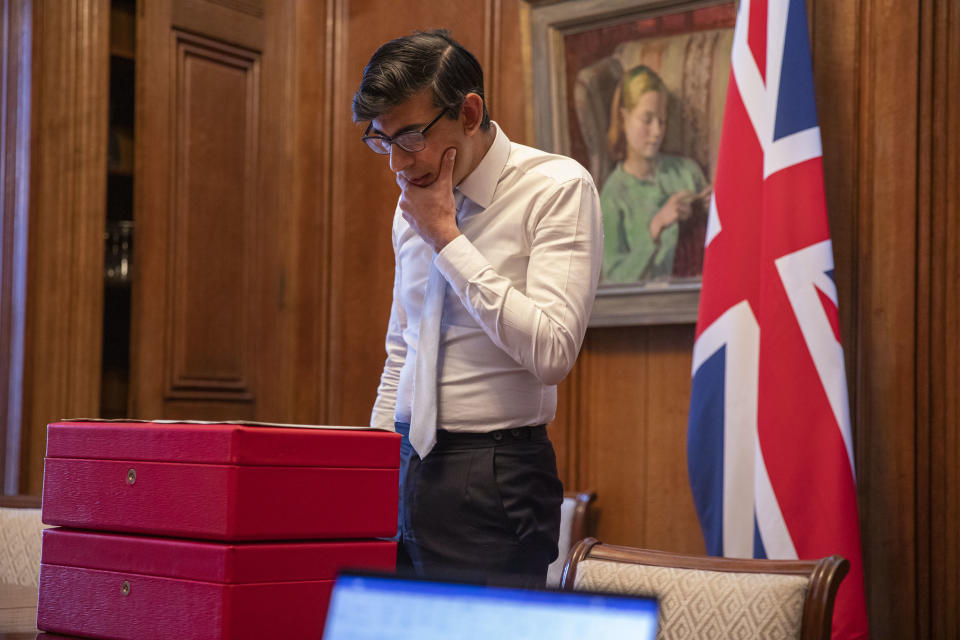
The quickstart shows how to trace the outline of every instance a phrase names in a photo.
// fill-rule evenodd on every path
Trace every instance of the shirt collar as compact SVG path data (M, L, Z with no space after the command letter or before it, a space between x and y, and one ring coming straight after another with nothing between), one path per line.
M492 202L496 188L510 152L511 142L495 122L491 122L491 126L495 127L496 133L494 141L480 162L468 176L462 180L458 187L461 192L473 202L485 209Z

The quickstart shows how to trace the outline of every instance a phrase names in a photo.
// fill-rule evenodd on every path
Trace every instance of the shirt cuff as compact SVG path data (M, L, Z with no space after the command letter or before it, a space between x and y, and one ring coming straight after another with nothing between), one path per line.
M474 246L465 235L461 234L447 244L435 257L434 263L453 289L459 292L464 291L470 281L475 279L484 270L491 266L488 261Z

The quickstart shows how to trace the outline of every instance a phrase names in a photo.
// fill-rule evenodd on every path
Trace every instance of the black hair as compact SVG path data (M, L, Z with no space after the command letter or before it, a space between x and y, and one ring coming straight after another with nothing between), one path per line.
M434 106L447 108L447 117L457 118L464 99L468 93L477 93L483 101L483 114L480 127L484 130L489 129L490 121L484 97L483 73L480 65L474 56L450 36L448 31L441 29L418 33L388 41L377 49L364 69L360 86L352 100L353 122L371 121L407 100L415 94L427 88L432 90Z

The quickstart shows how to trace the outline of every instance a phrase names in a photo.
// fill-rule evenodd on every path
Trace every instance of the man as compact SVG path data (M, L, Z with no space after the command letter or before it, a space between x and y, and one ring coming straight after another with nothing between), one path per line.
M353 103L354 122L369 122L363 140L376 152L387 156L401 191L392 226L396 264L393 302L386 341L387 358L372 415L372 425L410 433L401 470L400 541L416 571L427 575L454 569L488 577L511 573L522 584L543 584L549 563L556 558L562 488L545 426L556 414L556 386L572 368L583 339L602 263L601 211L597 191L587 171L570 159L511 143L485 110L482 70L475 58L443 30L398 38L378 48L367 65Z

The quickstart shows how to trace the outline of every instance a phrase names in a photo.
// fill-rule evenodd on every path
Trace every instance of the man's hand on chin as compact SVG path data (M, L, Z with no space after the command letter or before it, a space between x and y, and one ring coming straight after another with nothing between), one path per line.
M441 163L439 174L432 184L423 187L413 184L397 173L397 181L402 191L399 204L403 217L420 236L437 252L441 251L445 245L460 234L456 224L456 214L452 180L456 151L453 147L444 153Z

